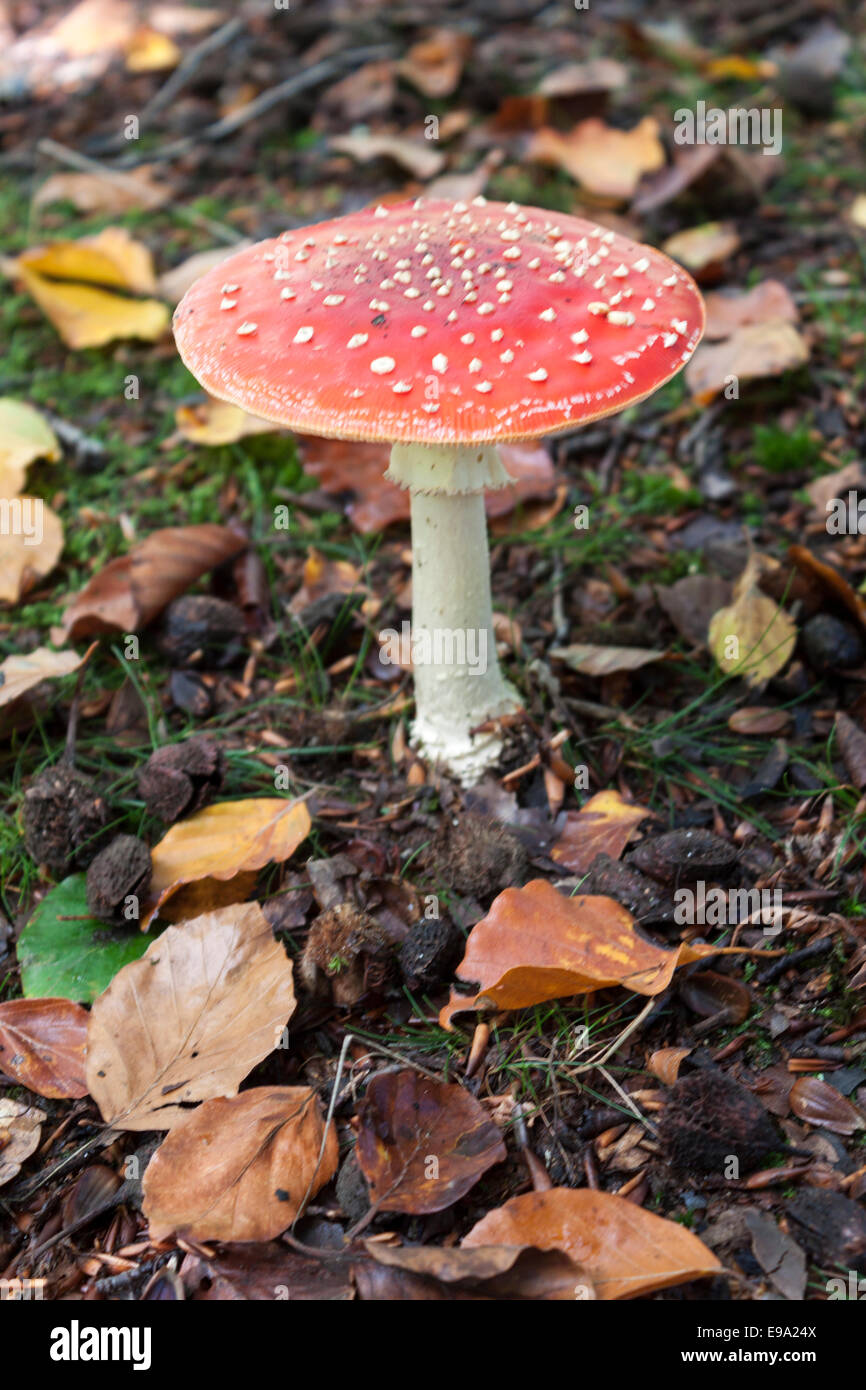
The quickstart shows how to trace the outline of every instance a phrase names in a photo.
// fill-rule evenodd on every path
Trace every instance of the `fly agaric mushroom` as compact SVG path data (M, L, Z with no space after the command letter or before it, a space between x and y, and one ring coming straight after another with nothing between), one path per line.
M510 482L495 445L565 432L640 401L677 373L692 354L703 332L704 306L693 280L664 254L579 218L476 198L472 203L425 201L380 207L288 232L242 251L214 268L190 289L175 312L174 330L182 360L211 394L282 426L320 436L391 443L389 478L410 491L413 559L413 640L421 633L439 660L415 663L416 743L466 782L476 780L502 749L495 721L521 704L497 666L483 492Z

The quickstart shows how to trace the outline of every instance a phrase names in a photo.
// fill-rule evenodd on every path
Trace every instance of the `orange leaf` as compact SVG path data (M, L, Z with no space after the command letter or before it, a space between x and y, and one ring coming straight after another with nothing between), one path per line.
M147 905L142 916L142 929L146 930L159 908L182 886L208 879L229 880L272 862L282 862L289 857L309 833L311 822L305 802L273 797L213 804L173 826L152 850L152 871Z
M714 1254L697 1238L679 1224L657 1216L616 1195L588 1189L556 1188L515 1197L477 1222L461 1243L464 1247L529 1244L542 1249L560 1248L588 1270L599 1297L606 1300L635 1297L721 1271L722 1267Z
M80 1098L88 1093L85 1077L85 1049L89 1014L84 1009L64 998L15 999L0 1004L0 1069L17 1082L42 1096L61 1099Z
M617 790L605 790L595 795L577 812L568 812L565 825L551 851L551 857L577 874L587 873L598 854L606 853L613 859L619 859L638 824L652 813L647 807L626 803Z
M708 945L692 946L683 944L673 951L654 945L636 933L634 917L623 907L607 896L564 896L545 880L535 879L521 889L507 888L494 901L488 914L471 930L457 976L481 984L477 997L454 993L439 1017L444 1028L456 1012L476 1008L480 1000L490 1001L499 1009L512 1009L619 985L644 996L654 996L666 990L677 967L718 952Z
M338 1145L334 1125L329 1125L321 1162L319 1158L326 1129L317 1096L310 1087L257 1087L233 1097L207 1100L173 1129L152 1158L144 1177L144 1212L150 1223L150 1240L159 1242L175 1232L190 1240L269 1241L291 1224L307 1200L331 1179L338 1165Z

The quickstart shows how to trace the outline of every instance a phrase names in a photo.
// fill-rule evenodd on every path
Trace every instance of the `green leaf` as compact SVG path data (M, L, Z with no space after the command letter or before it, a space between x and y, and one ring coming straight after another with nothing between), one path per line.
M110 927L89 915L86 897L86 875L78 874L67 878L49 892L36 909L19 938L18 951L24 997L62 997L79 1003L89 1003L103 991L123 966L141 957L154 938L142 932L135 922L127 927Z

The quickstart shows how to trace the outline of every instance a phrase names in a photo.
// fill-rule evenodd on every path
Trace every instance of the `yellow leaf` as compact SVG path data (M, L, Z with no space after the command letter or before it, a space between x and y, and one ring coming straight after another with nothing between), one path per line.
M752 555L735 588L732 604L714 614L709 626L709 647L722 672L740 675L751 685L763 684L784 667L792 654L797 640L797 629L790 616L758 588L759 561Z
M218 446L233 443L249 435L275 432L279 427L273 423L248 413L238 406L208 397L204 402L190 406L179 406L175 412L175 422L183 438L197 444L208 446Z
M163 70L175 67L181 58L181 51L171 38L167 35L147 26L142 26L133 35L126 49L125 67L132 72L146 72Z
M102 346L119 338L135 337L154 342L166 332L169 321L169 311L167 306L153 299L136 300L88 285L49 280L19 265L18 272L30 294L58 331L67 345L77 349Z
M309 833L311 823L309 813L303 801L290 802L274 797L213 804L172 827L152 851L152 873L147 905L142 918L142 929L146 929L161 905L184 885L207 879L230 880L243 873L259 869L269 862L281 862L289 857Z
M52 429L37 410L29 404L4 397L0 402L0 498L13 498L20 492L30 463L40 458L56 461L61 457L60 446Z
M131 238L124 228L108 227L97 235L69 241L59 241L24 251L13 265L15 269L32 271L39 275L121 288L141 294L155 293L157 286L151 254L147 247Z
M10 499L0 498L0 600L14 603L54 568L63 550L63 529L59 518L41 499L25 496Z

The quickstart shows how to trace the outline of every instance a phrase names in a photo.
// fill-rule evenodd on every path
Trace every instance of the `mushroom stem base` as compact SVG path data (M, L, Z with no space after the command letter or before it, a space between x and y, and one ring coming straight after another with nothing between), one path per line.
M412 492L411 504L413 563L412 656L415 682L416 718L412 731L413 741L433 761L443 764L466 785L476 782L496 761L502 748L502 738L494 731L474 732L482 723L520 709L522 701L500 672L493 629L486 520L483 493L456 495Z

